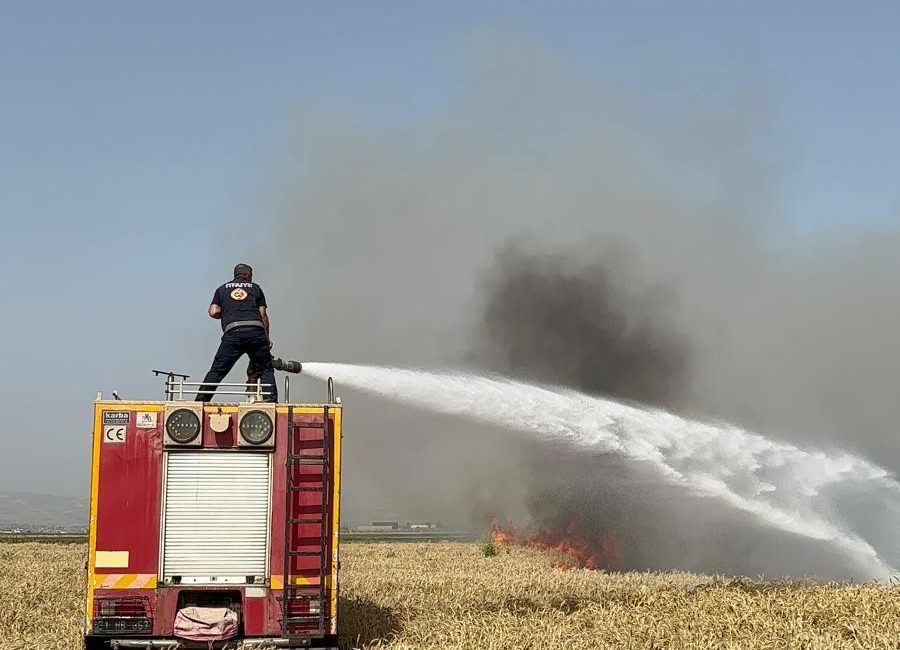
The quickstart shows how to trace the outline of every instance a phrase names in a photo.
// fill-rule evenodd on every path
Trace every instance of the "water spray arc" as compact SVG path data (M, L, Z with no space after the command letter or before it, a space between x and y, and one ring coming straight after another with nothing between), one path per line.
M839 489L863 491L881 512L884 531L900 530L900 511L893 505L900 496L900 484L888 471L850 453L807 450L729 425L691 421L661 410L644 409L558 387L541 387L504 378L461 373L439 373L397 368L323 363L304 363L304 373L322 380L332 375L345 386L445 414L455 415L525 432L540 439L565 442L578 448L617 454L632 461L648 464L666 481L683 487L700 496L711 497L753 517L762 525L829 544L852 561L868 577L884 579L896 574L900 553L898 545L878 547L836 515L828 495Z

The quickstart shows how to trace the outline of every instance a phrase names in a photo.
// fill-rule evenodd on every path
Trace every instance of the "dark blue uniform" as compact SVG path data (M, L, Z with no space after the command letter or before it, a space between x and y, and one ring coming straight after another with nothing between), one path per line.
M277 401L277 392L269 340L260 316L259 307L266 307L266 301L263 291L256 283L236 278L216 289L211 303L221 307L221 323L223 331L221 342L210 369L205 378L201 391L212 391L216 388L205 384L221 382L242 355L246 353L250 358L251 365L260 375L261 383L265 385L263 390L272 394L265 397L266 401ZM211 393L197 395L197 401L210 401L213 397Z

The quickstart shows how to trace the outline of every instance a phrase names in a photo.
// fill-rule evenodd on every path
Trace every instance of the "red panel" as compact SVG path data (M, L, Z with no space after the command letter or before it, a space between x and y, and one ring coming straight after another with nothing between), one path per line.
M265 631L264 636L281 636L281 610L280 603L281 591L270 590L269 596L266 600L266 610Z
M209 418L210 414L205 413L203 419L202 446L205 448L229 449L237 446L236 429L237 413L230 413L229 424L228 428L222 433L217 433L212 430L209 423Z
M158 598L157 601L157 615L154 621L154 636L171 637L174 631L174 623L178 607L178 599L180 590L178 588L162 587L157 589Z
M129 551L128 568L97 568L96 573L123 573L156 574L158 570L162 445L161 429L163 417L158 412L156 429L136 428L136 410L131 410L124 442L101 442L100 449L96 549L102 551Z
M268 597L256 597L248 598L245 591L243 605L243 615L244 631L246 636L266 636L268 633L266 629L266 608Z

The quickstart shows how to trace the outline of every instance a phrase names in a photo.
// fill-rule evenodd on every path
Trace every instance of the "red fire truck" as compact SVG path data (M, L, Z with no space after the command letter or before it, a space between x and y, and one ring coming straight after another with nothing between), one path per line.
M86 648L189 648L198 638L217 646L240 641L246 646L337 648L341 434L342 407L329 379L327 400L321 404L271 403L262 401L264 384L217 384L218 394L240 395L240 401L225 403L192 401L200 386L186 382L186 377L167 373L165 401L126 401L97 399L94 409L89 538L85 623ZM197 612L224 612L232 629L215 641L215 620L204 637L179 632L178 621Z

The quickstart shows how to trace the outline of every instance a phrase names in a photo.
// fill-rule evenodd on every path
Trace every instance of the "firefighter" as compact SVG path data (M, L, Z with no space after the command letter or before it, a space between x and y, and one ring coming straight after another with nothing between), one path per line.
M266 393L263 400L277 402L277 390L274 373L266 300L261 287L253 282L252 268L246 264L239 264L234 267L234 279L216 289L208 311L209 317L221 320L223 335L213 362L196 399L207 402L211 400L215 389L214 384L222 381L243 354L247 354L250 359L250 364L259 374Z

